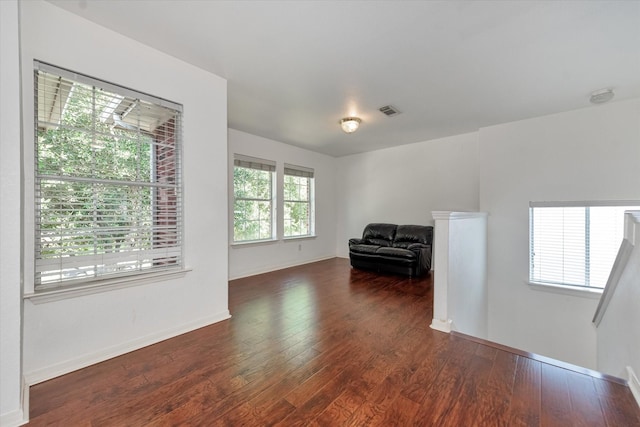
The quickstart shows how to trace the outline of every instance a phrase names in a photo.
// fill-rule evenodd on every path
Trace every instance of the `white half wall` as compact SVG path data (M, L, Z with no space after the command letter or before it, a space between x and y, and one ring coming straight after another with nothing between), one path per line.
M20 122L20 73L19 50L19 6L17 0L0 1L0 244L0 426L16 426L22 424L24 417L22 399L21 333L22 328L21 273L21 203Z
M478 192L478 132L461 135L338 158L337 179L337 254L341 257L348 257L348 238L361 237L366 224L376 222L404 224L433 225L431 211L477 211L479 207Z
M431 328L448 333L453 330L484 339L487 339L487 283L486 279L487 253L487 215L483 212L467 212L435 211L431 214L435 222L434 230L433 275L433 316Z
M26 300L24 304L24 336L23 359L25 375L29 383L38 382L100 360L224 319L228 317L227 202L227 147L226 80L127 38L42 1L21 2L25 162L25 252L25 289L33 285L33 247L33 169L33 59L39 60L174 101L184 106L183 155L184 199L184 255L186 266L192 269L185 276L101 293L39 304ZM6 243L19 247L18 240Z
M231 245L233 238L233 226L229 222L229 278L233 279L334 257L336 244L335 175L335 158L233 129L228 129L229 155L228 161L229 179L229 215L232 215L233 199L233 155L238 154L275 161L277 182L276 189L276 205L278 232L278 240L273 242L237 245ZM283 212L283 203L281 194L277 194L283 186L284 163L313 168L315 185L315 238L309 238L284 240L282 236Z
M534 290L527 285L529 262L528 237L529 201L640 200L640 99L634 99L480 129L480 210L489 212L488 239L489 339L504 344L590 368L596 369L596 333L591 321L596 309L598 300Z

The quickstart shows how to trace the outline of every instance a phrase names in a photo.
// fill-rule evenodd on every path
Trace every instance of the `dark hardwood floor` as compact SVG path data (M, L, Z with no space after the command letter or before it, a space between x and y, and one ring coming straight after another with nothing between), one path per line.
M346 259L334 259L230 282L230 319L31 387L31 425L91 426L228 426L299 425L326 426L640 426L640 411L626 385L550 364L500 346L430 329L433 295L431 278L410 279L351 270Z

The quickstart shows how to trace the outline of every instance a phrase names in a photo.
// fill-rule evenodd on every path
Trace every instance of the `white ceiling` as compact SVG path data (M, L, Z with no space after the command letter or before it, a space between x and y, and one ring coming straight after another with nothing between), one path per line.
M640 1L264 1L50 0L54 4L178 58L228 79L228 127L334 156L345 155L475 131L481 127L590 106L589 93L600 88L614 88L617 100L640 96ZM362 126L355 134L343 134L338 124L340 118L351 115L362 117ZM403 114L388 118L377 110L388 103L398 108Z

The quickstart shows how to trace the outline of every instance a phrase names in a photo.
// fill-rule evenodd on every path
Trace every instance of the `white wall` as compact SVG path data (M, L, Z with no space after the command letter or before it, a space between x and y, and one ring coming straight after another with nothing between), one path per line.
M41 304L24 301L24 340L23 355L25 376L29 382L36 382L94 362L228 317L227 270L227 146L226 81L216 76L41 1L21 2L25 160L25 214L26 236L33 235L32 178L33 105L33 58L174 101L184 106L184 250L186 265L193 269L183 277L96 294ZM25 239L25 290L33 284L32 249L29 237ZM19 246L19 241L11 241L11 245Z
M348 258L348 238L361 236L365 225L372 222L383 222L403 224L433 225L431 211L447 210L454 211L478 211L478 133L471 133L339 158L337 158L337 181L339 188L337 192L337 255Z
M244 245L229 245L229 277L233 279L324 259L335 257L336 238L335 185L335 159L329 156L313 152L229 128L229 181L233 176L233 155L238 154L276 161L277 189L281 189L283 182L283 167L284 163L314 168L315 194L315 238L282 240L283 209L282 198L277 196L277 210L278 240L274 242ZM230 184L229 193L230 216L233 203L233 188ZM231 244L233 229L229 223L229 242Z
M528 278L528 201L632 200L640 197L640 101L635 99L480 129L480 210L489 212L489 227L488 231L489 339L508 345L596 369L596 334L591 322L598 300L532 290L524 283Z
M21 406L21 286L21 258L20 254L21 240L20 233L21 213L20 200L21 196L20 179L21 172L20 155L20 93L18 1L0 1L0 191L0 426L19 425L23 419L23 412Z

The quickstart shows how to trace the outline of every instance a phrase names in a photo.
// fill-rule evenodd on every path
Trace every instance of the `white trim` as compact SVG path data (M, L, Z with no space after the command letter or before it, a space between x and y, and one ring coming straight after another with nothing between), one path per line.
M18 409L4 414L0 415L0 426L5 427L15 427L27 424L28 422L28 418L25 418L24 415L23 410Z
M287 242L299 240L309 240L317 238L317 235L303 235L299 236L293 236L283 237L282 241L286 243Z
M598 327L601 321L615 291L633 250L634 246L629 240L625 239L622 242L612 268L593 319L592 322Z
M72 359L36 370L25 374L25 381L30 386L86 367L162 341L230 318L231 316L228 310L172 328L157 332L109 347L99 351L91 353Z
M626 217L625 226L625 238L630 241L633 245L640 244L640 211L630 211L625 212Z
M26 381L26 379L23 374L22 379L22 388L21 393L23 418L25 422L29 422L30 406L30 388Z
M594 299L600 299L604 289L596 288L591 288L574 286L560 285L556 285L530 281L524 281L532 290L559 294Z
M610 206L640 206L640 201L636 200L612 200L608 201L535 201L529 201L529 207L533 208L536 207L587 207Z
M24 294L23 298L28 299L35 304L40 304L88 295L148 284L163 280L169 280L184 277L186 273L192 270L190 267L185 269L161 271L152 272L143 274L127 276L88 283L68 288L61 288L38 291L32 293Z
M636 403L640 406L640 381L631 367L627 365L627 372L629 377L628 382L629 387L635 399Z
M273 238L270 239L258 240L242 241L234 242L230 244L231 248L236 249L244 247L258 246L262 245L273 244L280 242L278 241L280 240Z
M431 323L430 326L432 329L447 333L450 333L452 329L452 321L451 319L445 320L433 318Z
M465 219L480 218L484 218L488 216L488 212L467 212L445 211L432 211L432 216L434 220L454 220Z

